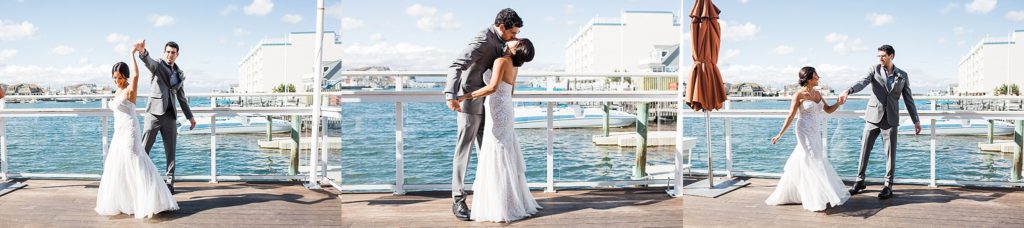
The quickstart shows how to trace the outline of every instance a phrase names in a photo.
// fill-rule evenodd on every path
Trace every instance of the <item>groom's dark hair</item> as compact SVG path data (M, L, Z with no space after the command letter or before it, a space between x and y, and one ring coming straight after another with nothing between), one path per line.
M505 29L511 29L514 27L523 27L523 21L513 9L509 8L505 8L498 12L494 22L494 26L500 25L504 25Z
M883 45L876 50L880 51L884 51L886 54L887 55L894 55L895 53L895 51L893 47L887 44Z
M166 43L165 48L166 50L166 47L171 47L180 52L180 50L179 46L176 42L172 41L170 41Z

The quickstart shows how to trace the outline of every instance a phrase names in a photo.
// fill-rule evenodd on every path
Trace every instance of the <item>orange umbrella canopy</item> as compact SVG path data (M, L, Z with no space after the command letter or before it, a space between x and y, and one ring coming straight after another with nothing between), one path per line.
M707 111L720 109L727 98L720 71L717 64L719 54L721 33L720 25L718 21L720 10L709 0L696 0L690 15L691 19L692 51L693 65L686 91L685 102L696 111Z

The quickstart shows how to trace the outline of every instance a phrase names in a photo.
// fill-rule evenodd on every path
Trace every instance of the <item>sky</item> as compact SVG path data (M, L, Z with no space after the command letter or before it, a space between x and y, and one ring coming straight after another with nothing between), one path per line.
M1011 30L1024 29L1024 1L970 0L849 1L825 0L717 0L716 4L722 9L723 37L720 64L726 82L756 82L775 87L795 83L797 70L803 66L817 66L822 83L838 88L846 87L866 73L869 66L876 63L876 47L890 43L896 50L895 64L909 73L915 93L944 88L955 81L959 60L986 37L1004 39ZM315 1L249 0L208 1L189 0L177 1L136 0L132 1L0 0L0 84L34 83L53 88L78 83L111 85L110 66L119 61L130 61L127 48L135 41L145 38L151 51L172 40L181 44L179 63L187 73L186 87L190 91L224 90L237 82L237 65L260 40L285 38L289 32L313 31L315 24ZM534 61L524 66L525 71L557 71L563 69L565 46L587 21L594 17L618 17L622 11L671 11L679 14L680 0L525 0L521 1L461 0L404 0L384 1L362 0L327 0L325 31L339 31L347 67L387 66L394 70L443 70L477 32L489 26L500 8L514 8L524 20L521 36L533 40L539 53ZM685 0L687 13L694 1Z

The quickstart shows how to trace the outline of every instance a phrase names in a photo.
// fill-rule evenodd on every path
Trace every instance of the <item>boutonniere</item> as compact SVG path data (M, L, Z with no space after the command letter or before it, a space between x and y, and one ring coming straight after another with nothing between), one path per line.
M898 73L897 71L895 75L896 79L901 79L903 76L903 74L899 72Z

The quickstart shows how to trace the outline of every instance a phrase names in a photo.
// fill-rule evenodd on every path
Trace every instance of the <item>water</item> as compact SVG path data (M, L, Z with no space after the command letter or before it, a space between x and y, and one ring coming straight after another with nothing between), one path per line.
M63 173L100 174L102 166L100 117L44 117L40 118L7 118L10 171L14 173ZM394 103L348 103L343 106L342 128L326 131L329 136L342 136L342 150L328 151L328 165L342 167L344 184L373 184L394 183L395 174ZM408 184L442 184L450 182L455 133L455 115L440 103L409 103L404 106L405 120L405 177ZM602 133L599 128L587 129L556 129L554 147L556 181L593 181L629 179L632 174L635 148L599 147L592 144L589 137ZM732 120L734 170L781 173L785 162L795 145L794 129L790 129L778 145L771 145L769 140L781 127L783 118L741 118ZM980 152L975 145L985 137L940 137L937 146L938 179L982 181L1004 181L1009 179L1011 154ZM281 175L288 173L289 151L259 149L256 142L266 136L262 134L217 135L218 175ZM864 121L860 119L829 119L829 158L841 176L855 175ZM897 157L896 178L929 178L929 136L900 136ZM210 139L208 135L179 135L177 150L177 175L209 175ZM546 167L546 137L543 129L517 129L527 166L529 182L544 182ZM705 130L703 116L693 115L686 118L684 135L699 138L693 152L695 169L706 168ZM714 168L724 171L724 124L720 118L712 121ZM78 103L41 102L32 104L7 104L7 108L97 108L100 102ZM673 164L673 147L651 147L648 151L648 164ZM885 154L878 142L869 164L868 177L880 177L884 172ZM762 102L734 102L733 109L784 109L789 103L785 101L766 101ZM151 155L159 170L165 165L162 142L158 139ZM844 109L862 109L865 101L853 100ZM476 163L475 154L470 162L468 181L472 181ZM209 106L208 101L200 98L192 101L194 107ZM650 130L673 130L675 125L654 126ZM917 107L928 108L927 101L921 101ZM612 131L633 131L633 128L619 128ZM304 164L308 161L303 154L300 163Z

